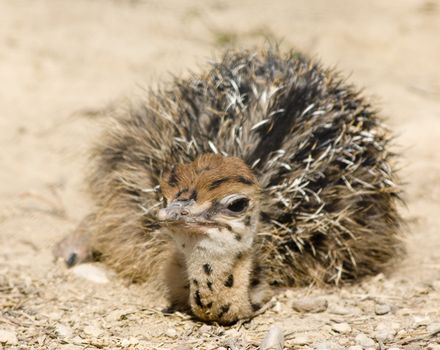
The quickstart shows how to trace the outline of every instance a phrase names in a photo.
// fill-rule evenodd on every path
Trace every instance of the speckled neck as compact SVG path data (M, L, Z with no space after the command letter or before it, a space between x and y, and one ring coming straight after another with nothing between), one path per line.
M244 252L228 254L228 252L214 256L210 255L209 252L202 247L196 246L192 252L186 256L190 286L190 305L193 312L198 318L207 321L214 321L223 324L229 324L235 322L239 319L251 316L253 312L253 308L250 299L249 291L250 285L250 275L252 268L252 255L250 249Z

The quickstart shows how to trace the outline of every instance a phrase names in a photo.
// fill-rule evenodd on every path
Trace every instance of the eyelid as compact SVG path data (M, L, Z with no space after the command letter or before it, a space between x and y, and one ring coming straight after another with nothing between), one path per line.
M246 195L242 194L233 194L228 196L227 196L223 198L220 202L222 204L226 206L237 200L242 199L249 199Z

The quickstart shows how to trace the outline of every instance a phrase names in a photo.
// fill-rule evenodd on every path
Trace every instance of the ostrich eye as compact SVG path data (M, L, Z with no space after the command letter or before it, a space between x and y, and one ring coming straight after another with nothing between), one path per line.
M249 199L247 198L239 198L230 203L227 207L228 210L234 213L240 213L244 211L248 208L249 204Z

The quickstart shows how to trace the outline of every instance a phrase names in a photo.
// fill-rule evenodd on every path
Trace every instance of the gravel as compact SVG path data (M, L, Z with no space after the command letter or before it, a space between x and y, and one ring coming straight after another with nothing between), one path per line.
M310 340L308 336L306 335L297 335L292 341L293 344L296 345L306 345L310 343Z
M89 281L99 284L105 284L109 282L108 274L106 270L94 264L85 263L83 264L77 265L68 271L71 271L75 275L83 278Z
M328 341L324 342L322 342L316 343L313 349L316 350L343 350L344 348L338 344L334 342Z
M351 332L351 327L348 323L342 322L344 323L337 323L332 325L332 329L337 332L343 334L347 334Z
M326 299L318 298L304 298L299 300L293 301L291 305L294 310L299 312L310 313L318 313L326 311L328 307L328 302Z
M260 350L282 350L284 346L284 338L283 331L280 325L273 325L269 330L266 335L266 336L260 346Z
M374 348L376 344L374 340L369 337L365 334L363 333L361 333L357 335L355 339L357 344L363 347L364 348Z
M390 324L386 323L379 323L376 328L374 332L374 335L376 339L381 341L385 343L391 341L394 337L396 333L396 331Z
M427 326L427 330L429 333L433 333L435 334L440 333L440 323L432 323Z
M8 330L0 329L0 344L7 345L17 345L18 343L17 337L15 332L14 331Z
M375 311L376 315L383 315L387 314L391 312L391 307L387 304L376 304L375 307Z

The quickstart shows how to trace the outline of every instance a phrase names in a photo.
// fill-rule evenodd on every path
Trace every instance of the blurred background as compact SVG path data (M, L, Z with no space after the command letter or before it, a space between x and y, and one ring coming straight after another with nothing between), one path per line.
M354 84L365 89L365 93L388 119L388 124L397 136L396 143L403 156L401 164L408 205L402 212L409 222L409 254L398 273L424 282L440 278L440 147L440 1L432 0L367 1L357 0L262 1L254 0L172 0L168 1L150 0L0 0L0 281L7 276L9 285L27 285L40 292L36 303L42 307L49 297L54 291L46 286L53 282L66 297L76 295L63 285L66 278L62 269L54 272L50 252L51 245L78 223L91 205L82 190L82 181L87 162L87 151L99 131L100 112L118 101L142 94L143 88L154 87L172 77L197 69L229 47L251 47L279 41L284 49L294 47L320 59L325 66L336 67ZM19 337L31 336L23 327L16 331ZM20 292L17 301L26 296Z
M98 0L65 1L61 0L2 0L0 4L0 94L1 162L0 184L8 184L0 193L21 189L30 184L38 186L51 181L57 171L63 171L56 153L64 157L76 152L85 142L88 133L85 129L66 131L61 139L48 130L73 121L68 117L86 108L96 109L118 98L132 95L138 86L150 87L170 78L170 74L180 75L191 69L196 69L227 47L250 47L268 42L281 42L285 48L294 47L320 59L325 65L335 67L374 98L397 132L405 137L398 142L407 147L426 142L424 154L435 153L430 136L439 130L440 68L440 2L435 0L363 1L326 0L294 1L217 0L197 1L122 0L118 1ZM417 134L412 128L419 129L425 121L427 128Z

